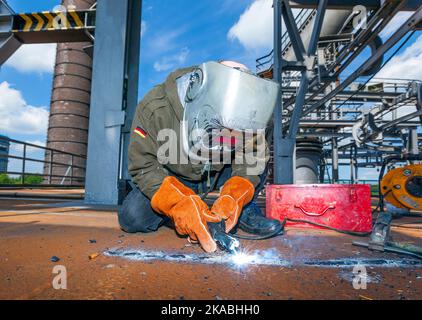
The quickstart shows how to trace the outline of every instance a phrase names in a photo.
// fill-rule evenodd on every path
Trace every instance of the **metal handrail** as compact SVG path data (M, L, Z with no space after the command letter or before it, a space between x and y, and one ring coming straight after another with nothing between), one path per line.
M36 187L45 187L58 186L58 184L53 184L53 179L62 179L62 187L70 188L76 180L79 184L75 185L75 187L81 187L85 181L85 177L74 175L74 169L77 169L85 171L87 167L74 164L75 157L84 161L86 160L86 156L37 145L30 143L9 138L8 137L0 136L0 141L5 141L9 144L23 145L22 156L6 154L0 154L0 159L13 159L22 161L22 169L20 172L7 170L1 173L9 175L13 175L20 176L21 184L17 184L16 186L34 186L31 184L25 183L25 177L30 176L38 176L43 177L44 182ZM44 163L44 168L43 173L33 173L27 172L26 167L28 162ZM29 157L27 155L28 148L37 149L45 152L46 159L41 160ZM53 166L60 167L68 167L65 175L62 175L53 173ZM63 156L70 157L69 163L54 161L54 156ZM63 185L65 179L70 179L70 185ZM9 184L3 185L0 184L0 186L9 186Z
M7 141L11 143L13 143L25 145L36 148L42 149L48 151L52 151L63 154L78 157L85 159L86 159L86 156L78 154L71 153L64 151L47 147L37 145L22 141L17 140L2 136L0 136L0 140Z
M57 166L69 166L69 164L65 164L60 162L51 162L46 160L42 160L30 158L26 157L27 158L12 155L8 155L0 154L0 158L11 158L17 160L23 160L31 162L36 162L40 163L49 164ZM73 168L85 170L87 168L81 166L73 165Z

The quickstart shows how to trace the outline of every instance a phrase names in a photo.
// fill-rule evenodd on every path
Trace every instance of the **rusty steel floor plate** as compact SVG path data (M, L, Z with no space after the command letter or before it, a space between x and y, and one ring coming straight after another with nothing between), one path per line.
M353 240L368 241L364 239L322 230L289 229L283 236L263 241L241 241L244 257L239 259L225 253L205 254L197 245L192 245L169 228L163 227L153 234L126 234L119 229L115 210L104 208L98 209L69 203L63 204L55 201L0 198L0 299L241 299L422 299L422 261L391 254L373 252L351 245ZM395 240L422 245L422 231L414 229L393 228L392 233ZM55 275L52 269L57 265L65 266L67 274L67 290L55 290L52 284ZM354 289L353 284L357 274L353 272L356 265L365 266L367 273L367 289ZM60 260L54 262L50 261L54 255ZM401 219L400 223L413 221Z

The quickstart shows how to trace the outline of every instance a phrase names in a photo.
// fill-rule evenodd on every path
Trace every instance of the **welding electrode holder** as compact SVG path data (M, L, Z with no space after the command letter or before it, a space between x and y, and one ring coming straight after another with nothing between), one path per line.
M207 224L212 237L217 244L220 249L228 252L232 254L235 254L238 250L240 246L240 245L239 241L225 232L225 223L222 219L222 221L214 223L215 222L208 222Z

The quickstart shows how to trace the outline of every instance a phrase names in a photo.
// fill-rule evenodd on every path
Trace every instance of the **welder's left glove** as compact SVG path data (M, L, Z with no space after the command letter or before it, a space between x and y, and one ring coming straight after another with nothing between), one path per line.
M244 206L250 202L253 198L255 190L254 185L248 180L239 176L235 176L227 180L222 189L219 198L214 203L211 209L211 212L220 217L226 220L226 231L227 233L235 227L237 223Z

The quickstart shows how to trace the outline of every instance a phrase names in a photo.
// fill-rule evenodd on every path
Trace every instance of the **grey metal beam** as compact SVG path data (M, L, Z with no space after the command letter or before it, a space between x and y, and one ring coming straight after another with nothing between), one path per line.
M141 21L142 9L142 0L131 0L130 3L128 22L131 27L129 31L127 40L128 44L126 60L125 81L126 94L125 95L125 103L124 108L126 112L126 117L124 126L122 129L122 142L123 146L122 151L122 164L120 172L120 179L125 180L130 180L131 178L128 171L128 152L132 122L134 117L138 100L139 68L141 33L141 24L137 22Z
M280 83L282 83L282 70L285 66L282 57L282 19L284 17L284 22L291 40L296 57L299 62L303 61L305 57L305 49L297 28L292 12L287 2L283 0L274 0L274 66L274 77ZM294 160L294 155L296 138L287 137L283 136L282 115L283 108L279 108L275 114L274 121L274 184L290 184L294 182L294 173L295 169ZM280 103L282 106L282 101L280 96Z
M89 9L87 10L74 10L49 12L47 11L35 13L22 13L13 16L13 33L21 42L26 44L41 43L85 42L92 41L91 34L95 29L95 21L96 9Z
M295 147L296 139L299 128L299 123L302 113L304 102L309 84L309 79L312 75L313 71L317 41L319 37L324 16L326 0L320 1L317 14L315 18L314 26L307 52L300 36L292 11L287 1L281 0L280 4L281 8L277 8L282 14L296 57L296 62L303 62L302 74L293 112L291 117L287 135L282 137L279 148L275 153L275 157L280 160L274 164L275 177L274 182L277 184L290 184L294 183L295 162ZM275 43L279 42L281 47L281 38L275 38Z
M351 9L358 5L362 5L369 9L375 9L381 6L384 1L378 0L328 0L327 9ZM316 8L319 2L318 0L291 0L289 5L293 8ZM406 2L402 9L404 11L413 11L417 9L420 5L420 0L408 0L402 2Z
M309 75L306 71L302 73L302 77L299 88L296 98L295 104L290 120L289 130L287 136L291 139L295 139L299 128L299 123L302 116L303 106L305 99L306 93L308 89L309 81Z
M12 32L13 26L13 17L15 13L13 11L8 4L4 0L0 0L0 66L4 64L19 48L21 46L21 42L17 39L15 37Z
M299 31L293 14L291 9L289 5L289 0L281 0L281 13L284 19L284 23L286 27L297 61L303 61L305 57L306 51Z
M316 53L317 43L320 33L324 17L327 0L320 0L319 3L317 13L314 21L314 25L307 53L305 58L309 60L306 71L302 72L301 80L298 92L296 97L295 106L290 119L290 124L289 128L288 137L295 140L299 127L299 122L302 115L303 107L305 99L309 86L309 79L310 79L313 67L313 62ZM287 11L291 10L289 7Z
M94 50L93 73L88 144L85 199L86 203L116 205L119 199L118 188L119 177L122 173L121 166L121 152L122 148L121 133L122 127L125 123L125 108L127 109L125 97L131 97L132 102L135 95L125 90L126 79L135 78L136 71L129 78L127 64L134 61L133 52L128 55L128 50L131 51L127 41L131 39L132 30L139 30L138 26L141 22L140 11L137 19L130 19L130 15L136 16L137 12L130 12L133 7L131 2L140 0L102 0L97 2L96 36ZM132 61L127 57L132 56Z
M318 132L306 132L300 133L299 132L298 137L313 137L330 138L334 137L339 138L343 138L352 137L352 134L350 133L329 132L322 132L316 131Z
M300 120L300 127L307 128L337 128L352 127L357 122L352 120L325 120L321 121L317 120L305 120ZM408 121L400 123L393 124L399 128L403 128L414 127L420 125L419 121ZM382 121L380 125L384 125L389 123L392 121ZM413 118L417 116L417 115L412 115Z
M410 120L416 117L422 116L422 110L419 110L401 117L391 121L387 122L379 127L380 130L383 131L402 123L409 123L408 120ZM420 121L419 124L420 126Z
M4 36L0 35L0 66L1 66L19 49L22 44L21 42L16 39L13 35L8 36Z
M335 97L336 100L345 100L349 99L349 101L353 101L376 102L381 102L386 99L388 100L392 100L398 97L401 93L387 92L370 92L351 90L347 90L338 93ZM283 87L283 94L290 93L288 94L294 93L295 95L297 91L297 87ZM316 102L322 99L325 95L324 93L320 93L320 94L312 99ZM309 92L306 96L310 96Z
M282 117L283 109L281 96L280 92L277 102L273 117L273 124L274 128L273 133L274 163L274 183L279 184L281 183L285 173L283 172L282 163L284 160L283 149L283 138L282 133L283 129L282 122ZM281 84L282 82L282 18L281 0L273 0L274 24L274 58L273 79L277 82ZM293 173L286 173L290 175L293 180Z

